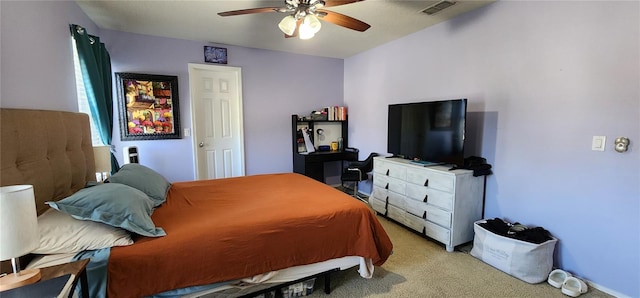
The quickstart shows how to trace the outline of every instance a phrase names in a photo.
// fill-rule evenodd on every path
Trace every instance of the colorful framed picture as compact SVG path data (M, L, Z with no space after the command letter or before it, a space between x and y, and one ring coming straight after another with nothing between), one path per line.
M130 73L116 73L118 98L120 110L121 141L140 140L177 139L181 138L180 133L179 108L178 81L177 76L172 76Z
M228 49L224 48L209 46L204 46L204 61L210 63L227 64L227 50Z

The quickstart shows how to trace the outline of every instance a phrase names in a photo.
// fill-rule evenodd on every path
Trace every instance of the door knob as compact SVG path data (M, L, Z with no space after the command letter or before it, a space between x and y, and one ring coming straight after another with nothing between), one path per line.
M204 146L204 142L201 142L197 145L201 148Z

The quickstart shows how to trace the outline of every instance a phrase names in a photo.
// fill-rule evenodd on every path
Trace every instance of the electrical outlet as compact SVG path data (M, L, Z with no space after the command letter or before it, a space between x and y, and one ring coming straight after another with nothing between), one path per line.
M592 143L592 150L595 151L605 151L606 137L607 136L593 136Z

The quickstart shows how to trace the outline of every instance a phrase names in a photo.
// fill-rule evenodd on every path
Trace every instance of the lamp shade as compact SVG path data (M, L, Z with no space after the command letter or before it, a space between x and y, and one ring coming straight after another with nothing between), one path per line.
M299 31L299 38L303 40L309 39L313 37L314 37L315 33L311 27L307 24L303 22L300 26Z
M292 35L296 29L297 23L296 19L293 16L289 15L285 17L284 17L278 25L281 31L286 34L288 35Z
M312 14L310 14L304 17L304 23L308 24L308 25L315 35L321 28L321 23L318 18L314 15Z
M32 185L14 185L0 187L0 260L2 261L23 256L36 249L40 244L35 203L35 197Z
M299 33L299 38L302 39L309 39L313 37L320 29L321 28L321 24L317 17L312 14L310 14L305 16L301 25L300 24Z
M96 172L101 173L105 172L110 173L111 171L111 159L110 146L97 146L93 147Z

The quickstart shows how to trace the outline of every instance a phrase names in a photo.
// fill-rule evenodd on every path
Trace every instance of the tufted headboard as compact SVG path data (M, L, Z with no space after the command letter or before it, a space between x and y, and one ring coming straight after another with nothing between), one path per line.
M85 186L88 181L96 181L94 158L88 114L58 111L16 109L3 109L0 112L0 186L23 184L29 184L34 186L38 214L44 212L49 207L43 202L61 199L72 194Z

